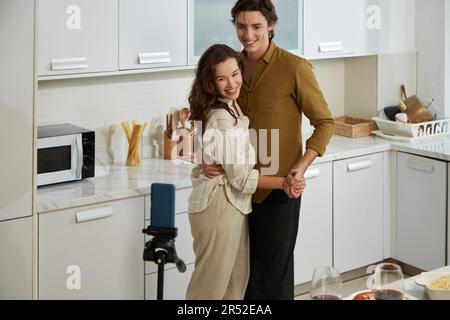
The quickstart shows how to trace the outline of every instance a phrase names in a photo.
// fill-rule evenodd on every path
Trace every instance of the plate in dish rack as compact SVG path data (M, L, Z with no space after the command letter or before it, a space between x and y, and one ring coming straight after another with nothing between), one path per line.
M363 290L351 294L351 295L344 299L345 300L375 300L375 299L372 292L369 290ZM418 300L418 299L408 294L404 294L404 299L402 300Z

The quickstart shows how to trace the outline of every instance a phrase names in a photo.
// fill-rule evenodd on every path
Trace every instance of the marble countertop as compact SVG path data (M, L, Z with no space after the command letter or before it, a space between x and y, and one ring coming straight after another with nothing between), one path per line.
M96 165L96 177L74 182L42 187L37 189L37 212L42 213L51 211L121 199L145 195L150 193L150 185L155 182L174 183L177 189L191 187L190 175L193 164L183 161L172 161L160 159L144 159L141 167L129 167L122 165ZM373 136L354 139L335 135L328 146L324 156L315 160L315 164L391 150L406 152L443 160L450 161L450 136L435 138L428 138L419 142L410 143L396 142Z

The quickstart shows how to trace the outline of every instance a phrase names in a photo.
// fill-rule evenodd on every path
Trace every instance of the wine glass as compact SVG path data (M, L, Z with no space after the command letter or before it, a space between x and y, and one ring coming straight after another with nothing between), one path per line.
M391 263L381 263L376 266L374 274L372 280L372 285L371 289L375 299L378 300L403 300L404 296L404 279L401 267L399 265Z
M343 287L341 277L339 272L336 268L329 266L319 266L314 269L313 278L312 278L310 295L312 300L341 300L343 297Z

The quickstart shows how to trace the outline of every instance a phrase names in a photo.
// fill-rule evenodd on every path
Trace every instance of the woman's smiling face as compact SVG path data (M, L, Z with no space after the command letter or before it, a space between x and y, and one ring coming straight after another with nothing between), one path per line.
M242 84L242 75L239 67L237 62L235 58L229 58L223 62L216 65L215 68L215 83L216 89L218 93L221 97L226 99L235 100L239 97L240 91Z

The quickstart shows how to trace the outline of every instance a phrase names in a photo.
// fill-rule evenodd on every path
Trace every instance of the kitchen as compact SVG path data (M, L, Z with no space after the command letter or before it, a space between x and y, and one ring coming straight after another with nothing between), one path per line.
M225 42L233 46L239 46L228 16L233 1L177 0L163 2L154 0L35 0L5 0L0 5L2 51L0 85L1 162L0 223L0 299L156 299L156 266L141 260L146 239L140 230L149 224L150 186L153 182L174 183L176 188L177 251L188 267L186 273L180 273L172 266L167 266L165 298L182 300L194 261L187 212L187 201L191 188L189 176L192 165L182 161L175 162L163 160L164 116L187 106L187 97L194 75L194 67L202 51L213 42ZM355 139L335 135L323 158L318 158L307 173L308 187L304 194L295 256L297 289L310 280L315 265L334 265L342 272L351 272L391 257L421 270L432 270L449 264L448 178L449 136L410 143L369 136ZM447 33L450 5L449 0L276 0L280 18L276 43L294 53L310 59L334 117L345 115L366 119L377 116L384 107L396 105L401 100L400 85L405 84L409 95L416 94L423 99L434 98L441 117L450 117L450 105L447 88L450 82L450 38ZM70 123L95 131L95 178L37 188L37 126ZM149 123L142 142L142 166L125 166L122 159L112 159L111 138L122 122L133 120ZM100 217L81 223L76 221L80 213ZM304 138L312 132L308 120L302 123ZM359 168L354 176L346 169L353 165Z

